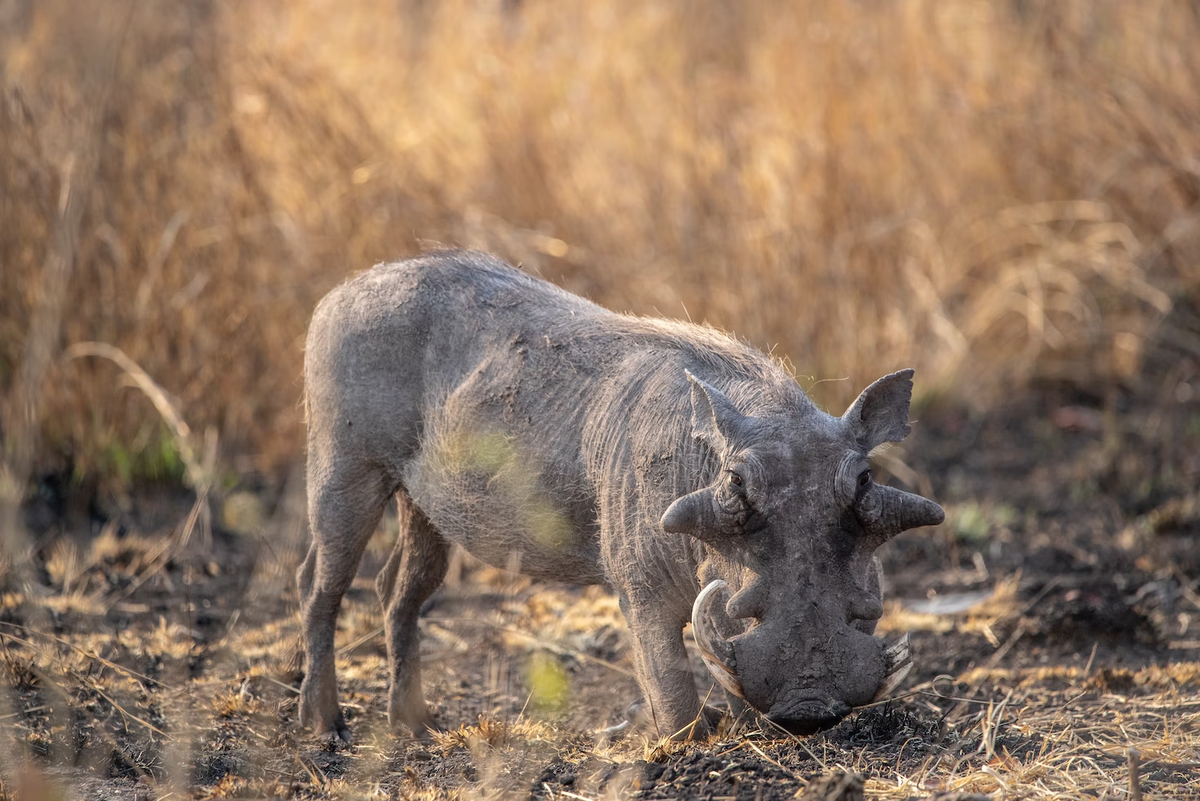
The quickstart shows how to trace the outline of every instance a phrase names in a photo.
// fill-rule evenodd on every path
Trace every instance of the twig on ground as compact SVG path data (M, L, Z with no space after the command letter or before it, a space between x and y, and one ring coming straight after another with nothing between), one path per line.
M1131 747L1127 750L1129 777L1129 793L1131 801L1142 801L1142 794L1139 773L1139 754L1137 750Z
M426 620L442 623L462 623L487 626L495 630L514 635L528 640L534 645L561 656L571 656L603 667L631 678L635 678L634 673L611 662L592 656L577 649L546 641L528 632L483 619L431 617ZM377 636L381 629L368 636Z
M746 740L747 745L761 757L768 762L774 765L791 777L802 783L802 785L807 785L807 782L793 771L787 768L767 754L753 742ZM825 766L821 762L823 770Z

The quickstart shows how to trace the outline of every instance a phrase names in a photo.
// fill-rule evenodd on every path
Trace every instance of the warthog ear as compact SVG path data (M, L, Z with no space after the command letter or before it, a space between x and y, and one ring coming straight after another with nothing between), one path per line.
M734 435L740 422L744 417L727 397L718 389L697 378L689 372L685 370L691 389L692 419L693 435L702 440L718 451L724 450L728 439Z
M849 425L860 445L866 452L883 443L901 441L911 432L908 420L914 370L905 369L880 378L865 389L841 418Z

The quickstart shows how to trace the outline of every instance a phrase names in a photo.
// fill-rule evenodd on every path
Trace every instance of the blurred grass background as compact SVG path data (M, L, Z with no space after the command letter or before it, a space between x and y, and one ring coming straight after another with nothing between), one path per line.
M567 3L406 0L217 2L0 0L0 423L9 480L55 470L116 485L183 472L174 431L109 361L62 356L76 342L101 342L121 349L163 388L192 430L218 433L222 460L233 473L277 472L302 457L301 348L311 309L331 286L374 263L415 253L430 242L485 248L614 309L708 321L788 360L820 401L839 411L870 379L912 365L926 395L978 407L1046 382L1095 396L1140 378L1149 343L1169 335L1181 351L1200 356L1200 337L1183 325L1164 333L1179 309L1200 306L1200 15L1190 2L734 2L728 1Z

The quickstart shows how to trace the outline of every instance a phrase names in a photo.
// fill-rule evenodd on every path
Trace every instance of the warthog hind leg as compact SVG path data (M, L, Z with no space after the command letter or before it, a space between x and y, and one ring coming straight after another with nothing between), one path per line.
M301 724L325 736L336 736L349 743L350 733L338 704L334 654L336 620L343 596L352 583L364 550L381 517L391 490L383 476L367 470L326 472L315 469L317 460L309 457L309 511L312 545L297 574L305 648L305 676L301 689L299 714Z
M425 736L430 721L422 689L419 656L418 616L422 605L441 584L447 572L449 546L420 510L413 505L407 493L402 489L397 492L400 521L399 536L390 557L376 579L376 588L384 609L387 646L390 670L389 722L394 729L401 724L409 727L417 737Z

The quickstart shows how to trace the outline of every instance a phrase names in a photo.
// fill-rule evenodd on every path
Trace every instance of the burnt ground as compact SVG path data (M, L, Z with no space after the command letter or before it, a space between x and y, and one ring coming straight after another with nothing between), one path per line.
M652 728L617 730L639 693L629 673L627 633L614 599L600 589L539 584L459 558L422 618L425 687L443 731L429 741L406 739L386 731L384 649L372 580L394 534L394 521L377 536L340 617L339 686L356 744L337 749L300 731L295 721L299 665L292 571L306 544L300 481L230 491L211 524L183 541L191 496L149 490L104 506L74 501L68 485L44 481L25 511L30 535L24 558L0 567L0 797L166 798L206 797L761 798L1133 797L1192 797L1200 784L1200 368L1191 357L1166 352L1134 383L1094 396L1046 384L981 414L925 403L906 449L883 455L880 469L943 502L949 515L943 527L904 534L883 549L888 581L884 636L910 632L915 668L891 701L858 711L834 729L811 737L794 738L757 719L726 721L708 742L683 744L657 739ZM709 687L697 661L697 683Z

